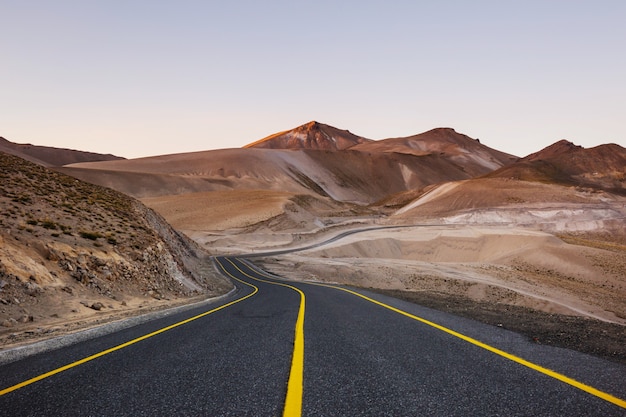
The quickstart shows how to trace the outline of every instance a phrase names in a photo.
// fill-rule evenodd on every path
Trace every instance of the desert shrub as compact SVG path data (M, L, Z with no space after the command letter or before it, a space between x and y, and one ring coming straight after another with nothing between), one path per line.
M12 200L13 202L27 204L27 203L31 203L32 201L29 195L20 195L20 196L14 197Z
M107 242L110 244L115 245L117 244L117 240L115 236L113 234L109 233L106 236Z
M80 236L86 239L95 241L96 240L99 238L103 237L102 236L101 234L97 232L81 231L80 234Z
M41 222L42 227L46 228L44 229L49 229L56 230L58 227L56 223L55 222L48 219L46 219Z

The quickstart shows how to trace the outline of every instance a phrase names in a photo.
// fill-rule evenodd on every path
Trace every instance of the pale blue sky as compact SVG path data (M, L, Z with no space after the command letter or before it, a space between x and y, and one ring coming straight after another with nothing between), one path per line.
M586 147L612 142L626 147L626 0L454 1L184 1L83 0L15 1L0 0L0 136L18 142L111 153L132 157L242 146L272 133L315 120L373 139L412 135L437 127L452 127L496 149L523 156L565 138Z

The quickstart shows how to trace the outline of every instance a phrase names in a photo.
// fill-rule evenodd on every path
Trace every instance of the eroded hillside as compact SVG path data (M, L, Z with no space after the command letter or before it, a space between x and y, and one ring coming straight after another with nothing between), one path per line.
M28 335L48 331L38 328L39 323L58 324L57 332L73 322L114 315L125 311L182 300L194 295L208 295L224 293L231 286L211 269L205 254L195 244L175 231L157 214L132 198L106 188L86 183L0 151L0 337L6 344Z

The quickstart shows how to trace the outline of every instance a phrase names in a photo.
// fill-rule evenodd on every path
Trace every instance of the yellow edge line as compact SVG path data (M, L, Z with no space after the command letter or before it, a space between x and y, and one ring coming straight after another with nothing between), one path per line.
M22 382L4 389L0 391L1 396L34 383L85 363L134 344L185 324L230 306L253 296L258 292L258 288L253 285L240 280L228 273L218 261L218 263L224 272L236 280L254 288L253 292L243 297L206 312L200 314L155 331L132 340L71 363L48 372Z
M278 282L264 280L250 275L243 271L229 259L226 258L239 272L251 279L270 284L283 286L292 289L300 294L301 300L295 327L294 347L290 372L287 387L287 391L284 410L283 411L283 417L300 417L302 413L303 389L304 353L304 327L305 305L305 294L299 289L290 285ZM261 271L256 270L256 272L269 278L269 276ZM253 267L244 262L252 271Z
M477 346L503 357L572 386L604 400L626 409L626 401L607 393L546 368L501 350L455 331L435 323L411 314L399 309L373 299L354 291L345 288L324 284L306 282L306 284L321 286L343 291L350 293L378 305L442 331Z

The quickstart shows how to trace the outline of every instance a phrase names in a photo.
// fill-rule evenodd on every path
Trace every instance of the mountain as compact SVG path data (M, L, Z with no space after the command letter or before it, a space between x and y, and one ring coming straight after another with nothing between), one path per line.
M371 153L349 150L338 151L266 149L244 148L171 155L131 160L73 164L58 169L66 174L118 190L138 198L199 192L230 190L267 190L284 191L362 205L366 205L381 199L389 194L427 186L434 183L473 178L466 168L437 154L419 156L401 153ZM480 170L472 166L469 171L488 172L484 167Z
M61 168L65 173L142 198L198 192L233 190L270 190L304 194L337 202L368 205L391 194L427 186L436 183L466 179L487 173L508 163L516 157L496 151L450 129L438 129L408 138L371 141L323 124L312 122L291 131L278 133L241 149L229 149L152 157L130 160L75 164Z
M226 292L229 286L213 269L204 252L193 242L171 228L162 217L136 200L116 191L81 181L0 151L0 291L0 342L7 333L39 326L38 322L52 322L58 325L94 314L99 318L123 314L138 307L166 299L184 299L195 294L216 294Z
M341 130L331 126L313 121L287 131L279 132L245 146L245 148L286 149L306 149L329 150L342 150L361 143L367 142L370 140L353 134L347 130Z
M193 217L184 213L197 212L198 203L207 210L220 210L224 213L219 227L231 228L233 224L249 225L266 221L270 224L297 229L298 222L278 222L274 220L297 213L306 214L308 227L323 218L349 216L349 212L365 214L391 215L390 221L405 222L426 217L449 217L457 214L483 216L497 222L514 218L499 208L527 213L531 206L534 210L528 219L529 225L546 215L555 226L564 212L572 219L570 228L599 227L612 228L622 215L619 207L624 188L624 149L615 144L586 149L561 141L541 151L521 159L485 146L477 140L448 128L438 128L414 136L363 142L341 150L303 149L273 149L251 147L170 155L138 159L74 164L58 169L72 176L113 188L138 198L156 207L172 221ZM218 226L205 222L200 229L189 221L187 230L217 230ZM238 224L228 220L228 214L246 209ZM253 198L259 210L257 215L249 205L249 198ZM262 192L268 193L267 206L262 203ZM585 213L577 215L576 206L585 207ZM227 190L229 205L214 200L226 198ZM188 197L190 202L182 208L181 201Z
M584 148L562 139L536 153L526 156L515 163L488 174L490 178L512 178L529 181L536 181L606 190L617 194L626 195L626 149L616 144L606 144L591 148Z
M48 167L56 167L74 163L100 161L125 159L120 157L109 154L102 154L73 150L27 144L17 144L0 137L0 151L16 156L34 163Z
M394 138L369 142L353 146L351 150L374 153L389 153L393 152L420 156L437 155L458 165L471 176L481 175L516 161L518 157L495 150L484 145L477 139L473 139L450 128L437 128L426 132L408 137Z
M534 161L550 159L557 158L563 155L566 155L584 149L582 146L576 145L569 141L565 140L559 140L553 144L535 153L533 153L523 158L524 161Z
M452 222L473 223L477 222L519 224L540 226L542 230L556 232L598 230L606 234L625 237L623 224L625 215L626 177L626 149L616 144L607 144L587 149L565 140L561 140L539 151L485 175L467 180L452 182L428 188L419 193L407 192L392 196L383 202L387 207L400 208L392 215L397 222L418 218L431 217L447 218Z

